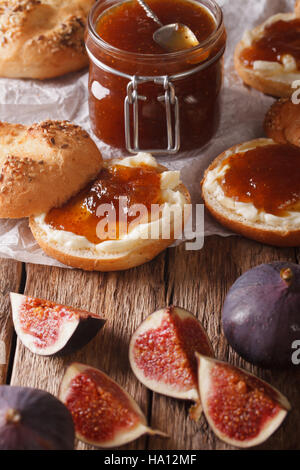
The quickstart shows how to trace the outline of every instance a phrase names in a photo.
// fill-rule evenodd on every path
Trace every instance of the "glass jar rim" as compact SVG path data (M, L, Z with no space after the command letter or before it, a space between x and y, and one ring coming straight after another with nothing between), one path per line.
M199 4L209 9L210 13L212 13L216 22L216 26L213 32L205 40L200 42L198 45L191 48L180 51L172 52L168 52L160 54L145 54L132 52L117 48L108 43L101 38L96 31L95 26L96 22L99 17L99 14L94 20L94 16L100 5L104 6L107 3L111 0L106 0L103 4L103 0L98 0L89 12L87 26L88 32L99 46L108 52L120 54L125 57L132 58L136 60L150 61L153 60L174 60L186 59L191 55L197 54L200 50L203 53L219 40L224 31L223 12L220 6L216 2L215 0L198 0ZM124 3L131 0L121 0L116 3ZM213 13L212 8L217 12Z

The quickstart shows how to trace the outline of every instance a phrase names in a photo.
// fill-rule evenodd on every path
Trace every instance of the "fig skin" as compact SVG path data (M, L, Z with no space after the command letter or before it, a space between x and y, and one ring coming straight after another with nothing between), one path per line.
M62 402L68 406L68 400L72 394L72 381L83 375L90 377L89 373L96 377L97 376L107 384L107 389L101 385L100 387L103 392L104 400L108 400L111 393L111 387L120 394L120 400L119 407L124 406L126 410L133 412L136 420L135 425L130 429L125 428L116 430L109 439L100 440L99 435L97 439L86 435L76 423L76 416L73 415L76 437L83 442L104 449L118 447L128 443L138 438L144 434L159 435L167 438L166 434L160 431L151 429L147 425L145 416L135 401L123 388L107 375L103 372L93 367L79 363L73 363L67 369L61 383L59 393L59 397ZM101 403L99 403L99 408L95 407L91 397L87 404L84 399L83 403L88 406L88 415L91 420L90 423L86 417L84 425L86 431L90 425L93 432L94 420L95 415L99 416L99 420L96 425L99 429L103 423L104 429L108 426L104 422L105 417L111 418L107 414L108 407L106 401L104 402L105 406L101 410ZM85 391L85 396L88 396L89 391L86 387ZM85 410L81 409L80 416L83 416ZM80 394L78 385L75 393ZM77 395L76 402L80 403L79 399ZM126 405L123 404L125 399Z
M215 359L206 357L196 353L198 364L198 376L199 392L204 413L207 420L213 431L219 439L230 445L240 448L248 448L260 445L264 442L277 430L284 420L291 408L291 406L287 398L276 389L266 382L245 370ZM240 438L240 432L244 432L248 425L249 413L253 412L253 402L255 405L255 395L246 395L250 408L247 407L243 408L240 402L236 403L236 397L229 399L226 403L227 395L224 391L224 384L220 387L222 398L218 401L218 394L214 395L214 385L212 371L215 365L225 366L230 368L240 377L239 382L231 384L233 378L229 372L229 381L226 385L226 391L229 384L235 388L241 396L251 390L251 381L255 380L256 386L261 390L265 388L264 396L272 397L272 401L277 404L276 414L274 414L265 421L262 416L260 423L256 422L258 414L254 413L254 426L259 424L260 428L257 434L253 434L251 437L242 439L230 435L227 430L227 424L230 412L230 408L236 406L235 410L232 410L234 418L242 421L238 435ZM215 422L215 417L210 408L210 403L215 406L216 402L225 412L227 421L223 421L223 416L221 425ZM225 408L227 403L229 407L229 411ZM253 431L252 426L249 430ZM228 424L230 430L230 421ZM247 386L248 379L250 381Z
M69 340L63 348L55 354L62 356L72 354L85 346L97 335L100 330L105 324L106 320L93 314L86 317L82 316L79 322L78 326L73 334Z
M31 388L2 385L0 388L0 450L72 450L74 447L75 434L73 422L70 412L59 400L49 393L41 390Z
M300 327L300 266L287 262L275 262L268 264L262 264L244 273L232 286L228 293L223 307L222 318L223 329L228 342L238 354L250 363L266 368L287 368L292 367L293 342L299 339Z
M105 324L105 320L97 315L93 314L89 312L71 307L66 307L76 314L76 318L64 322L65 328L59 328L58 338L52 346L40 347L35 344L35 337L24 331L19 321L19 313L24 303L26 304L27 299L35 299L27 296L15 293L10 293L12 312L14 327L19 338L26 348L35 354L46 356L58 355L61 356L71 354L82 348L92 340L103 326ZM56 304L57 306L65 307L64 305ZM36 299L39 300L47 301L43 299Z

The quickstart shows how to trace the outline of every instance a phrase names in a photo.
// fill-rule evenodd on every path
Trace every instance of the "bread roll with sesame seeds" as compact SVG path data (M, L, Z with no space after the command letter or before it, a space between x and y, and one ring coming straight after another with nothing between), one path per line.
M0 77L44 79L56 77L79 70L88 65L88 61L83 41L87 15L95 0L0 0Z
M288 143L300 147L300 109L299 104L295 104L289 99L280 99L272 105L265 118L264 127L266 135L282 145Z
M65 121L46 121L41 123L28 126L16 124L0 123L0 218L20 218L42 213L62 204L87 184L102 168L102 157L96 145L86 132L78 126Z

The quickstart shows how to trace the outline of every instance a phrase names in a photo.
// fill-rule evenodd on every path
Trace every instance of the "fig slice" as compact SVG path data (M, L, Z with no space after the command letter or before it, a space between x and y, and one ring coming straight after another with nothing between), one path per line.
M213 349L206 333L198 319L189 312L181 308L171 306L153 313L144 320L133 335L130 343L129 354L130 364L135 375L144 385L155 392L176 398L194 401L199 404L199 397L197 379L197 362L195 356L195 351L208 356L213 356ZM197 406L191 409L191 417L197 421Z
M40 355L49 356L55 354L69 354L86 345L98 332L105 322L105 320L95 314L89 312L58 304L54 302L42 299L35 298L15 293L10 293L13 321L16 332L23 344L32 352Z
M234 446L244 448L256 446L267 440L277 429L281 425L291 407L287 399L276 389L258 377L239 368L220 361L197 354L198 364L199 390L203 410L208 422L217 436L225 442Z
M75 433L71 414L63 404L55 397L49 393L41 390L31 388L2 385L0 387L0 450L72 450L74 446Z
M71 413L75 427L76 437L83 442L102 448L118 447L134 440L146 433L151 435L156 434L166 437L168 436L160 431L152 430L147 426L146 419L139 407L132 397L119 385L107 375L98 369L79 363L74 363L70 365L66 371L60 387L59 397Z

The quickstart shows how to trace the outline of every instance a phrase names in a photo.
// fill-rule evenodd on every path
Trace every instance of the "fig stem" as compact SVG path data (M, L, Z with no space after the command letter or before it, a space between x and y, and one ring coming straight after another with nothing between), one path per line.
M9 425L9 423L14 424L19 423L21 420L21 415L18 410L12 409L14 408L9 408L6 412L5 419L6 417L6 421Z
M282 268L280 272L281 279L289 285L291 284L293 277L293 273L291 269L292 268Z
M202 414L203 410L202 405L200 399L195 403L195 404L190 407L189 414L190 419L194 421L194 422L198 422Z
M154 429L150 428L146 428L147 430L146 429L147 434L152 435L157 435L162 437L169 438L170 436L166 433L159 430Z

